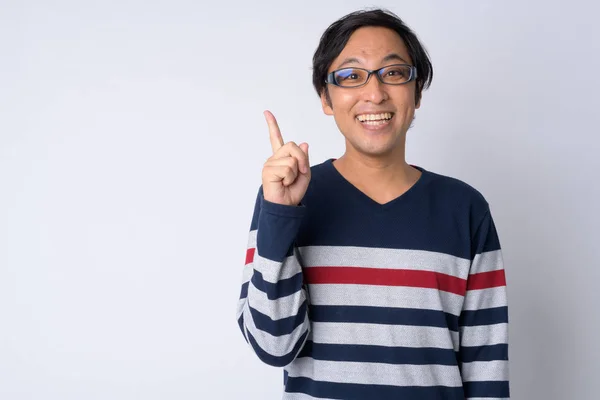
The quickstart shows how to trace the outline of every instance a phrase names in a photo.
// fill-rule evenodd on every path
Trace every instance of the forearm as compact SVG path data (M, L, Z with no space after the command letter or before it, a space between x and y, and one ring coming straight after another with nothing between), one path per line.
M246 298L242 305L241 316L243 323L243 332L255 352L261 360L270 365L281 366L289 364L299 351L307 336L309 329L306 292L302 285L302 272L294 273L298 267L296 257L292 255L285 260L281 265L272 265L273 263L257 255L252 263L253 271L252 275L247 283L248 287ZM267 273L260 273L266 269L279 271L280 279L269 280L271 276Z
M488 211L484 217L474 238L474 247L475 251L470 268L462 313L460 319L460 349L461 373L464 384L466 399L486 398L491 399L509 399L508 323L508 309L506 279L502 251L493 219Z
M270 365L285 366L295 358L307 338L309 329L307 296L303 283L302 267L293 244L299 228L300 220L304 211L296 207L287 207L261 201L262 207L249 236L248 249L243 275L242 290L238 307L238 321L245 338L262 361Z

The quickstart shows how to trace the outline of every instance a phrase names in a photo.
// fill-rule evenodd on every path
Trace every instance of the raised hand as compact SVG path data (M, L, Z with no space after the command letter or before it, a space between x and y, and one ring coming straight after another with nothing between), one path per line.
M263 193L265 200L284 205L298 205L304 197L310 181L311 173L308 152L308 143L302 143L298 146L293 142L284 143L283 139L276 120L273 114L266 110L264 114L268 124L271 144L273 155L265 162L262 172L262 179Z

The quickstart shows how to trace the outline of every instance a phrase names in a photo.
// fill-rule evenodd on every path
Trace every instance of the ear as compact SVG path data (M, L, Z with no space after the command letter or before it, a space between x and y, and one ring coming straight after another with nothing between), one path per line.
M333 111L332 106L327 95L326 94L326 89L323 89L320 96L323 112L327 115L333 115Z
M419 93L418 101L417 102L415 106L415 109L419 109L420 107L422 97L422 93Z

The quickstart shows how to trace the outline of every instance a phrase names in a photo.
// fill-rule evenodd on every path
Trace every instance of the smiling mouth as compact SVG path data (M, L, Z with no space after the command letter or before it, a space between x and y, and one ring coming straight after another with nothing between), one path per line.
M371 126L378 126L383 125L390 121L394 114L395 113L385 112L386 113L372 114L362 114L357 116L356 119L364 125Z

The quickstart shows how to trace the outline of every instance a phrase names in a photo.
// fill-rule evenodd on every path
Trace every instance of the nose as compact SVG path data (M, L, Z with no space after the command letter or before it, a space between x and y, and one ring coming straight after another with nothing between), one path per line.
M379 104L384 101L388 98L385 86L378 78L375 74L372 74L369 79L369 80L362 88L362 99L377 104Z

